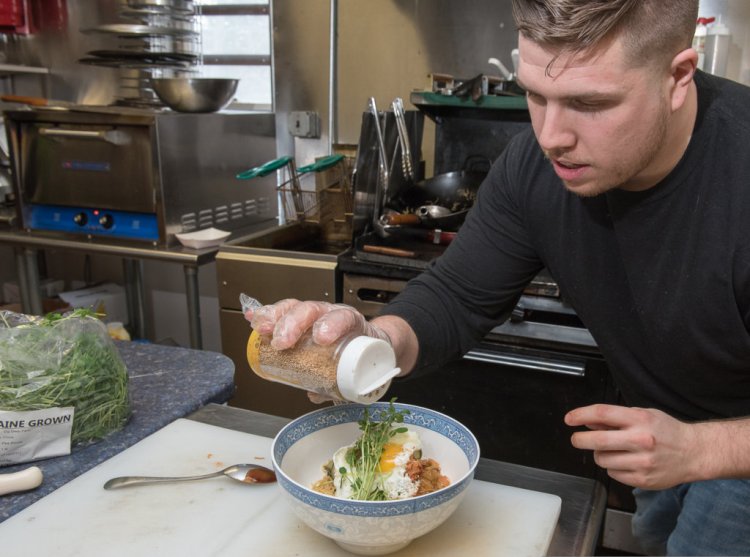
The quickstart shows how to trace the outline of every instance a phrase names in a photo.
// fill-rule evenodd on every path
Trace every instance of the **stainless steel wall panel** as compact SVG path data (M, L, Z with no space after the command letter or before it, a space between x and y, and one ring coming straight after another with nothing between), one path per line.
M185 219L194 215L198 222L198 228L212 227L230 229L238 228L233 223L242 222L245 227L277 216L276 182L273 175L242 182L234 177L241 171L257 166L274 158L276 153L274 119L273 114L221 113L208 115L167 113L158 115L156 119L159 146L162 190L164 198L166 233L170 235L182 231ZM201 215L207 226L201 226Z

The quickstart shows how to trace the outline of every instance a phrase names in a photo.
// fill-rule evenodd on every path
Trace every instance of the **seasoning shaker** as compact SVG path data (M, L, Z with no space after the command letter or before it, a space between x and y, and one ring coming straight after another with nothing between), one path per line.
M253 329L247 344L247 360L252 370L261 378L289 385L335 399L369 404L378 400L386 393L393 377L400 373L392 346L383 340L361 335L348 335L330 345L323 346L313 342L311 330L306 331L293 347L281 351L270 346L271 335L262 335ZM260 304L246 296L242 301L243 307L258 308Z

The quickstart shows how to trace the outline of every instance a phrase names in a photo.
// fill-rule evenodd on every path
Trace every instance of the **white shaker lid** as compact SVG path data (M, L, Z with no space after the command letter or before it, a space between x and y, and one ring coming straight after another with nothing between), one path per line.
M360 336L355 338L345 347L340 356L337 368L337 385L344 398L352 402L369 404L378 400L384 395L390 385L391 379L400 373L400 368L396 367L396 359L392 346L386 341L366 336Z

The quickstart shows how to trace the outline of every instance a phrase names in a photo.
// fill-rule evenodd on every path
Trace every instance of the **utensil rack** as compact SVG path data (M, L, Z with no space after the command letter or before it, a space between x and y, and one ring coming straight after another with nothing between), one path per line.
M118 16L125 22L98 26L81 32L109 35L118 39L118 49L93 51L78 61L83 64L114 68L119 73L120 91L116 101L118 105L150 108L164 106L150 86L150 79L156 77L172 77L192 74L201 61L202 49L200 14L200 5L190 0L173 0L167 3L153 0L119 0Z

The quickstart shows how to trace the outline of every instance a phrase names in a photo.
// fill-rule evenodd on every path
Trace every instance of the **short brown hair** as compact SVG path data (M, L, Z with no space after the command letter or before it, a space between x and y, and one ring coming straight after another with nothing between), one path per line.
M621 34L625 43L630 62L636 65L644 65L650 62L668 62L679 52L691 46L699 7L699 0L512 0L514 17L518 30L528 39L540 45L551 47L562 52L579 53L597 45L606 38Z

